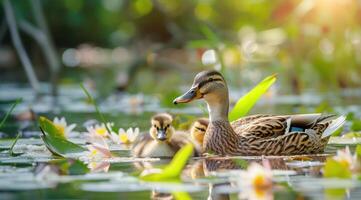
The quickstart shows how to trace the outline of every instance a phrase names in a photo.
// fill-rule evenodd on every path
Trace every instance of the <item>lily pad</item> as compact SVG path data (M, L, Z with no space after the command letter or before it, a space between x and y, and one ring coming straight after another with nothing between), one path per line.
M44 117L40 117L39 122L41 130L43 134L42 138L46 146L52 154L57 156L66 157L67 154L81 153L87 150L84 149L84 148L74 143L67 140L59 131L56 127L51 121Z

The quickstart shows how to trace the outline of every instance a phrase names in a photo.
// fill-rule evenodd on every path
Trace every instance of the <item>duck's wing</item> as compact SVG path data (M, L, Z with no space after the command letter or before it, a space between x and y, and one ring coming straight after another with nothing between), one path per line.
M243 135L246 136L248 148L250 154L257 152L257 151L264 155L288 155L297 154L320 153L322 152L327 144L329 137L332 133L343 125L345 121L345 117L341 116L333 120L330 119L335 116L333 115L309 114L311 115L297 115L279 116L267 117L257 120L244 129Z
M231 123L232 128L236 128L241 126L246 125L251 122L261 118L273 116L275 115L263 114L258 114L256 115L252 115L240 118L232 122Z
M330 121L330 118L334 117L334 115L323 115L319 113L314 114L310 114L288 115L282 115L278 116L274 115L258 115L254 117L251 115L249 119L243 120L242 125L238 126L232 126L237 134L259 138L269 138L276 137L287 134L293 132L303 132L308 129L313 129L321 135L328 125L326 122Z

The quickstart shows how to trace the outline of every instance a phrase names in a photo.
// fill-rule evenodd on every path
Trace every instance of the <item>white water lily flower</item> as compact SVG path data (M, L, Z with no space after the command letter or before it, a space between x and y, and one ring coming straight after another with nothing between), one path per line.
M345 149L343 149L337 150L337 152L335 156L333 156L333 159L346 167L352 170L354 170L356 168L357 164L357 158L356 154L354 155L353 156L348 146L346 146Z
M99 136L95 136L91 138L94 139L90 145L87 145L88 151L89 151L88 158L93 161L103 161L104 158L111 158L112 156L109 147L103 138L104 137Z
M110 136L110 134L107 129L106 127L107 125L108 129L112 130L113 123L107 123L106 126L103 122L101 125L98 125L98 124L94 126L87 127L87 130L90 135L90 138L93 134L93 136L96 135L100 136L105 138L106 137Z
M93 139L98 137L99 141L94 141L91 145L87 145L88 150L89 152L88 156L89 160L88 167L92 172L102 172L100 171L106 172L109 170L110 164L109 162L104 161L104 159L108 159L112 157L112 155L107 144L101 136L94 136Z
M247 169L247 171L241 174L241 179L239 180L239 184L242 188L242 192L239 196L242 200L243 198L250 199L273 199L272 193L271 191L273 183L272 181L272 177L273 177L271 169L269 167L265 167L257 163L251 163ZM267 162L265 165L267 166Z
M53 123L55 126L63 136L67 138L73 135L73 130L76 126L76 124L72 124L68 125L65 118L63 117L60 118L56 117L55 117L53 121Z
M114 143L119 144L130 144L134 142L138 136L139 134L139 128L137 127L135 128L128 128L127 131L121 128L119 129L118 134L117 134L113 132L111 134L111 138Z
M110 167L110 163L108 162L90 162L87 166L90 170L92 172L108 172Z

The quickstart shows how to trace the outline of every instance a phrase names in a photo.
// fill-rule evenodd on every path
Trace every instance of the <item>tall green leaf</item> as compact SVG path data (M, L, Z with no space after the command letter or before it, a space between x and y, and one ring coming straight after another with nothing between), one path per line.
M178 151L175 155L170 163L164 168L162 172L150 174L140 177L143 180L150 181L175 180L179 179L180 175L186 164L189 158L192 156L193 152L193 145L191 144L187 144Z
M250 91L248 93L238 100L236 104L229 114L229 120L232 121L239 119L241 117L245 116L252 108L261 96L275 83L276 79L276 74L267 77L263 80L256 86Z
M84 148L78 145L67 140L50 120L44 117L40 117L39 122L40 128L43 134L42 138L46 146L50 152L57 156L65 157L68 155L66 154L74 153L78 153L86 151Z

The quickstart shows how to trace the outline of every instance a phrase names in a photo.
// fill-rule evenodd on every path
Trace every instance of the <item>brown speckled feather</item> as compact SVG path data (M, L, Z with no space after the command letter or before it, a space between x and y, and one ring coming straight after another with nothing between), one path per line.
M203 146L205 152L214 152L223 155L290 155L299 154L322 153L328 141L329 137L321 138L323 131L329 126L330 122L326 120L330 117L319 120L320 116L319 114L306 116L305 115L283 116L261 115L255 115L240 119L230 125L227 121L214 121L210 123L205 136L205 142ZM305 131L290 132L290 126L294 125L292 121L296 121L298 127L306 129ZM303 117L304 122L299 121Z

